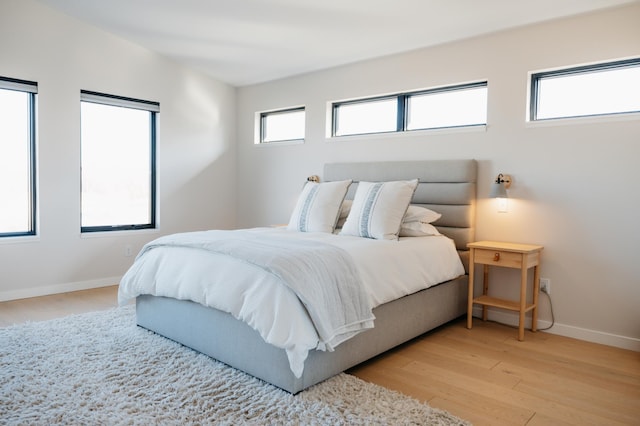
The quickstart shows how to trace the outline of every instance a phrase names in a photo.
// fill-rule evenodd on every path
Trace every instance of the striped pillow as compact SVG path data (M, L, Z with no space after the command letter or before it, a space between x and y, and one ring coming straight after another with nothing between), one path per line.
M418 179L408 181L372 182L359 182L350 212L340 234L358 236L367 238L393 240L398 238L401 224L418 183Z
M303 232L321 232L332 233L337 223L342 203L346 195L348 188L352 181L346 179L345 181L325 182L321 183L307 182L302 190L290 219L287 229Z

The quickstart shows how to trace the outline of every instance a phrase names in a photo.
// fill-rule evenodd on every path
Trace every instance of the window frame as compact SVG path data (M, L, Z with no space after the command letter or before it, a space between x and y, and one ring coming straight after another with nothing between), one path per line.
M149 119L150 133L149 131L150 177L150 197L149 204L150 222L145 224L109 225L83 226L81 221L80 226L81 234L87 234L101 232L108 232L153 229L157 229L157 128L158 119L157 115L160 111L160 106L159 102L150 101L115 95L85 90L81 90L80 97L80 103L87 102L105 105L135 109L146 111L150 113ZM81 199L81 216L82 214L82 178L80 191ZM80 143L82 150L82 139Z
M303 104L302 106L298 106L279 109L260 112L256 113L257 125L257 135L255 143L257 145L267 145L285 143L300 143L304 142L306 135L306 108ZM301 138L282 139L267 141L265 140L266 126L266 118L272 115L276 115L300 112L300 111L304 113L304 123L303 134Z
M29 171L29 221L28 219L29 229L25 231L13 232L0 232L0 238L23 237L34 236L38 235L37 192L37 103L38 83L36 82L0 76L0 89L24 92L28 95L28 116L29 123L28 133L29 143L28 141L29 159L28 163Z
M603 113L574 115L543 118L537 118L540 99L540 81L546 78L550 78L591 73L616 69L635 67L640 67L640 57L628 59L618 60L586 65L582 65L530 73L529 92L529 112L526 119L530 122L543 122L553 120L560 120L581 118L611 116L616 116L624 114L639 114L640 110L636 111L607 112Z
M380 134L390 134L400 132L404 126L404 111L406 107L405 98L406 94L394 94L390 95L383 95L379 96L334 102L331 105L331 137L343 137L367 135ZM342 106L377 102L380 101L389 100L392 99L396 99L396 130L373 132L354 133L339 135L337 133L339 124L338 109ZM402 115L398 112L402 110Z
M336 138L367 135L379 135L430 130L450 129L487 126L487 123L469 124L408 129L408 107L409 99L414 96L419 96L439 93L459 91L481 87L488 88L488 80L444 86L433 88L369 97L332 102L330 107L331 111L330 138ZM339 123L338 110L341 106L362 103L373 102L396 98L396 129L382 132L373 132L342 134L337 134L338 127Z

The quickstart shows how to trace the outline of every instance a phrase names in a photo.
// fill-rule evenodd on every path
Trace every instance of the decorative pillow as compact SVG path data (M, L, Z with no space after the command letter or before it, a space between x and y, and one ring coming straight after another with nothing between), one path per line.
M426 208L414 205L410 205L403 219L403 223L410 222L414 222L431 223L437 220L442 216L441 214Z
M413 237L430 236L434 236L441 235L435 226L431 225L431 224L418 221L413 221L411 222L403 222L400 229L399 236L402 237Z
M337 222L343 200L352 181L346 179L345 181L325 182L321 183L311 182L306 183L298 199L290 219L287 229L305 232L323 232L332 233Z
M392 240L398 238L401 223L417 186L418 179L408 181L372 182L359 182L350 212L340 234L358 236L367 238Z

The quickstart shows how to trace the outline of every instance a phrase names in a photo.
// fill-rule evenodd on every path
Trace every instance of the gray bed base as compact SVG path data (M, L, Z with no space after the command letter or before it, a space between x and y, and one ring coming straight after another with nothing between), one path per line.
M193 302L146 295L139 296L136 301L137 324L294 394L437 327L466 313L468 275L454 279L374 308L375 327L339 345L334 352L311 351L306 361L303 376L297 379L291 371L285 351L266 343L257 332L231 315ZM473 240L474 228L476 181L476 160L427 160L423 161L367 163L338 163L325 165L324 180L384 181L419 178L420 182L411 203L426 206L443 214L435 224L442 233L452 237L467 269L466 243ZM356 189L352 188L346 198L352 198Z
M374 308L375 327L360 334L338 346L334 352L314 351L310 352L301 378L296 378L291 371L285 351L265 342L256 331L243 322L237 320L230 314L192 302L146 295L137 297L136 306L139 325L294 394L306 388L335 375L466 313L467 275L450 282L438 285Z

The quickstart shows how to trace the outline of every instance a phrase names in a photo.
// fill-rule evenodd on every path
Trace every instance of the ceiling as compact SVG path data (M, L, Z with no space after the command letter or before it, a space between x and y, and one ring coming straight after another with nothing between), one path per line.
M291 76L345 64L434 45L529 24L631 3L635 0L357 0L38 0L50 7L189 66L200 70L217 79L235 86L242 86Z

